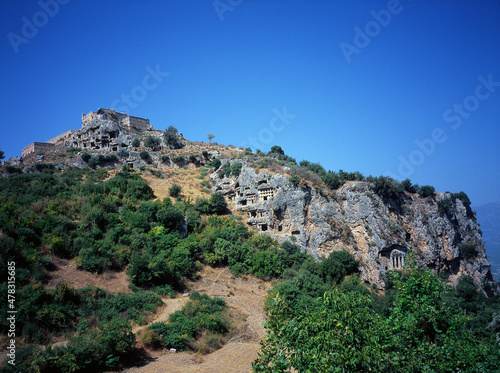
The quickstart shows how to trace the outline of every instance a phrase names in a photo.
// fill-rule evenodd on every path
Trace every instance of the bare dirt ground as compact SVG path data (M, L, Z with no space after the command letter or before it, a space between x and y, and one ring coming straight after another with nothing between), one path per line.
M142 171L141 176L153 190L156 197L160 199L169 197L169 189L174 184L180 185L182 189L181 194L184 198L189 199L193 202L199 197L209 198L210 194L205 192L204 189L211 189L201 185L202 180L210 180L209 176L212 171L209 167L205 168L207 175L202 179L200 179L202 170L202 168L172 168L164 167L160 169L167 177L162 179Z
M262 324L266 318L263 308L264 300L272 286L270 282L263 281L251 276L235 279L227 268L215 269L207 266L200 273L200 278L196 281L189 284L190 292L195 290L213 296L218 296L225 299L232 314L237 315L241 322L237 329L236 334L229 342L220 349L210 354L202 356L187 352L171 353L165 350L159 351L147 351L149 358L145 365L124 370L129 373L180 373L203 372L211 373L236 372L252 372L251 362L257 357L260 340L265 336L265 330ZM180 302L187 298L178 298L174 299L165 299L166 308L162 310L154 321L166 320L170 314L181 307ZM144 327L135 328L136 332Z
M114 293L132 293L128 286L129 284L127 276L124 272L115 272L100 274L93 274L86 271L77 269L77 266L74 260L68 260L59 258L54 256L51 262L55 265L56 269L53 271L48 272L49 280L47 284L48 288L54 289L60 282L64 280L68 281L71 286L78 289L84 288L88 286L94 286L102 288Z

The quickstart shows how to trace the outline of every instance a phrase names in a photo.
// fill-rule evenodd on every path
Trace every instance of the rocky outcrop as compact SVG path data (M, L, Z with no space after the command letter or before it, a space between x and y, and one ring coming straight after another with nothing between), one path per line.
M457 198L446 213L438 212L437 200L451 197L447 194L437 194L431 197L424 198L417 194L406 193L395 199L385 199L375 193L372 182L348 182L335 191L294 186L288 181L288 176L281 174L258 173L252 168L244 165L238 177L219 178L217 172L211 176L217 183L213 190L223 193L232 203L232 208L246 215L245 222L259 231L272 236L280 241L293 240L317 259L328 256L331 251L347 249L361 262L362 280L383 289L386 270L402 268L409 249L413 249L419 263L437 273L449 274L450 281L456 281L461 274L469 274L479 287L492 278L479 227L474 214ZM477 256L467 259L460 253L460 245L475 246Z

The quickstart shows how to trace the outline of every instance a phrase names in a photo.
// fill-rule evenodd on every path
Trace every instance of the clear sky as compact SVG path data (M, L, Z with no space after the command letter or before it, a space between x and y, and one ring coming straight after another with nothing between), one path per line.
M61 133L81 126L81 114L103 107L150 119L152 125L159 130L173 125L191 141L207 141L207 133L213 133L217 142L267 151L276 144L297 159L321 163L326 169L362 172L366 175L389 175L401 180L408 177L415 183L434 185L438 191L466 191L475 206L500 200L500 0L494 0L365 0L141 0L45 0L37 1L1 0L0 5L0 147L8 157L20 155L24 146L35 141L44 141Z

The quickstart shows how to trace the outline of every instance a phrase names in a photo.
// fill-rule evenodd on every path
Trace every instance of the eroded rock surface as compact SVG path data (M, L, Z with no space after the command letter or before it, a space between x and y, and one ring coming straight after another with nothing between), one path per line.
M448 213L439 213L437 201L451 195L437 193L432 197L424 198L417 194L404 193L397 200L382 198L374 192L372 182L348 182L337 190L325 192L320 189L295 187L289 181L286 175L263 172L258 173L252 168L244 165L239 176L220 178L216 172L212 176L217 185L212 189L222 193L233 202L233 209L246 215L245 222L264 234L268 234L280 241L293 240L316 258L327 257L331 251L346 249L360 261L362 280L383 289L386 270L402 268L409 249L413 249L420 264L431 269L436 273L448 272L453 283L462 274L470 274L478 287L482 287L485 281L491 281L490 264L487 259L480 229L473 212L467 209L459 199L453 201ZM467 259L460 255L459 249L462 244L475 245L477 253L475 258Z

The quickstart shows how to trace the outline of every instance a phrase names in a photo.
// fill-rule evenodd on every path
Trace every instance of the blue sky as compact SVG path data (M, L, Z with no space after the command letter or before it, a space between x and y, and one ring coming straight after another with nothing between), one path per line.
M500 200L500 128L500 0L392 0L388 1L338 0L233 0L107 1L51 0L31 1L3 0L0 4L0 116L0 148L10 157L21 154L22 147L34 141L44 141L67 130L80 128L81 114L103 107L111 107L129 114L149 118L155 128L162 130L172 124L190 140L203 142L210 131L218 143L248 146L266 151L277 143L292 157L320 163L329 170L361 171L365 175L390 175L399 179L410 178L414 183L434 185L438 191L466 191L475 206Z

